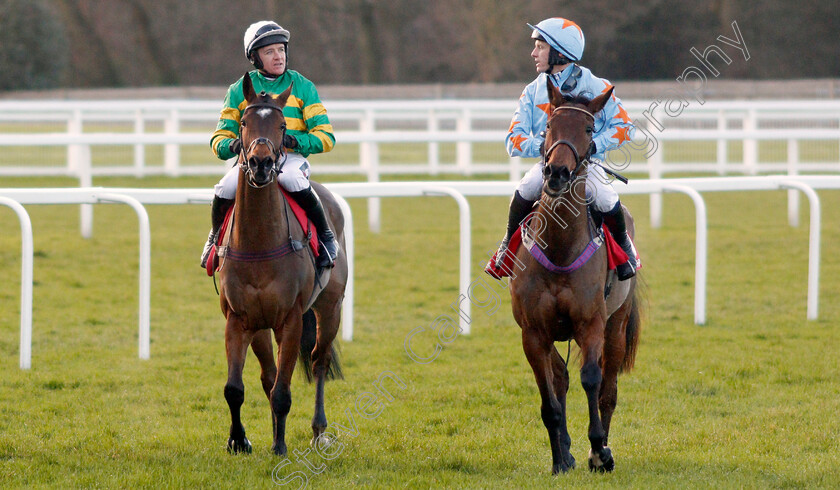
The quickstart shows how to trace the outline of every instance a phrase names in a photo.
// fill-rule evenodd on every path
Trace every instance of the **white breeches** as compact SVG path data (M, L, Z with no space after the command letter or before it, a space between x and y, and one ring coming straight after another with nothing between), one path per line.
M282 168L282 172L278 175L277 179L279 183L286 191L293 192L300 191L309 188L310 164L303 156L298 153L288 152L286 155L286 161ZM239 171L238 166L234 165L222 178L214 187L214 192L216 196L227 199L234 199L238 183Z
M592 164L587 167L586 184L586 200L598 211L604 213L612 210L619 201L619 196L612 186L608 177L600 166ZM534 201L540 198L543 182L543 162L537 162L521 179L516 189L524 199Z

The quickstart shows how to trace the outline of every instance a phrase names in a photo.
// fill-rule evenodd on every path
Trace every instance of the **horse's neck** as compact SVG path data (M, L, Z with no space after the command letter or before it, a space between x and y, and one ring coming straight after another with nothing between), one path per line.
M237 191L236 204L236 216L233 231L233 240L237 249L246 250L261 250L278 245L289 236L288 223L283 212L283 198L275 183L260 189L250 187L245 180L245 176L241 175Z
M584 199L579 200L568 193L564 193L558 198L550 199L543 195L541 199L535 222L529 228L536 231L535 236L537 242L544 250L545 255L554 263L560 265L565 265L575 260L588 244L590 240L589 217L586 203Z

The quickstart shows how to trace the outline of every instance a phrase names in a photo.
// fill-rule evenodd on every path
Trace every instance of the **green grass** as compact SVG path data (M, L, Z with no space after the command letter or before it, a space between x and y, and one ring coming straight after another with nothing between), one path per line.
M341 436L341 454L328 462L310 453L308 458L325 470L315 475L292 455L308 449L314 390L295 375L287 436L291 459L277 474L282 478L301 471L313 488L373 487L522 488L557 486L615 488L835 488L840 486L840 421L840 366L837 361L840 275L840 192L821 192L823 219L820 320L805 320L808 248L807 206L803 206L800 228L786 225L786 192L706 193L709 221L708 325L693 325L694 207L686 196L664 195L664 227L651 230L646 196L625 197L636 218L648 304L635 370L620 377L618 405L610 439L617 466L614 474L590 474L586 469L587 448L585 399L577 373L578 353L572 347L572 383L568 404L569 428L578 468L567 475L551 477L549 444L539 416L539 398L504 288L486 279L502 301L498 311L473 307L472 335L456 337L430 364L416 364L405 354L404 341L410 331L448 313L457 297L457 207L449 198L383 199L381 235L366 231L366 201L351 199L356 227L356 309L354 341L340 343L346 380L327 384L327 414L331 424L349 425L348 413L353 414L358 436ZM230 416L222 392L226 376L222 318L212 283L196 265L209 223L208 206L148 206L152 231L151 360L137 357L137 221L128 206L95 205L94 237L87 240L79 236L77 206L27 206L34 226L35 272L32 370L19 371L20 242L17 219L11 211L0 208L0 278L0 468L0 487L136 487L272 488L272 471L284 460L270 454L271 430L268 403L260 388L256 361L251 355L245 369L246 397L242 416L255 453L231 457L225 450ZM502 235L507 198L472 198L474 278L483 278L480 263ZM360 417L356 404L384 372L392 372L405 383L405 389L386 383L394 397L374 419ZM96 179L95 186L210 187L216 177L180 179ZM4 179L4 187L75 186L73 179ZM433 338L421 334L413 345L418 355L431 353Z

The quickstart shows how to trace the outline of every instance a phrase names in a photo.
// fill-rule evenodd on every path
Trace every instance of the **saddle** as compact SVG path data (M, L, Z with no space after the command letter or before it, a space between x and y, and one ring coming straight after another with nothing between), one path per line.
M231 254L229 246L236 206L234 204L228 211L219 232L217 242L211 250L207 261L206 270L208 276L213 276L224 264L225 258ZM296 219L306 233L307 243L315 258L319 257L317 231L315 226L308 218L305 212L289 195L282 187L280 189L293 212ZM303 246L300 241L294 240L288 245L288 250L282 248L259 257L258 259L276 258L292 251L300 250Z

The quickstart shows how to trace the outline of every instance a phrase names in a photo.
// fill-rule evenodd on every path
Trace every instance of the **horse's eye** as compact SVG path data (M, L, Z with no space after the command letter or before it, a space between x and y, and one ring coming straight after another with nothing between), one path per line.
M588 134L592 134L593 130L594 129L590 126L587 126L586 129L586 133Z
M247 126L246 122L242 121L244 122L241 122L241 127L243 128Z

